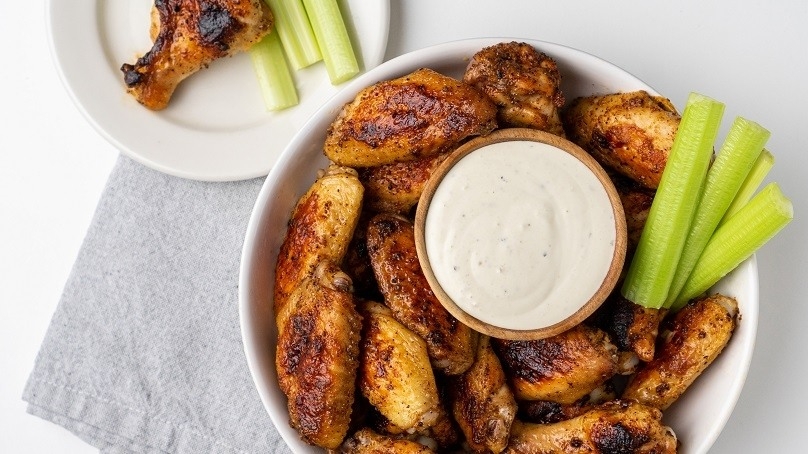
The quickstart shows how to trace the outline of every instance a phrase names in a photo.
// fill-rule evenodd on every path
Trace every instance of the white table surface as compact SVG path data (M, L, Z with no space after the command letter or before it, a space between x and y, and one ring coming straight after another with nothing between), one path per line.
M808 302L806 219L808 212L808 141L806 134L808 98L808 3L803 0L756 0L639 2L624 0L593 0L572 2L428 0L392 0L388 57L447 40L483 36L508 36L540 39L565 44L600 56L637 75L681 106L691 90L726 102L725 120L741 114L768 127L774 133L768 144L778 162L770 175L795 202L796 220L759 253L761 305L757 347L747 382L733 415L711 453L804 452L805 414L808 390L803 381L808 374ZM0 453L86 453L96 451L64 429L27 414L20 394L117 154L79 113L61 85L49 54L43 0L31 2L2 2L0 9L0 34L4 49L0 77L0 234Z

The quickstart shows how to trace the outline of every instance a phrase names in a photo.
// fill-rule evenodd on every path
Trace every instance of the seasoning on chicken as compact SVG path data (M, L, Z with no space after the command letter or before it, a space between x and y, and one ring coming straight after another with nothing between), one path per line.
M361 321L351 290L351 280L335 264L324 261L294 289L287 302L276 314L278 337L276 353L276 370L280 388L286 396L291 426L296 429L304 441L321 447L335 449L341 444L348 431L356 386L357 371L359 364L359 348Z
M475 361L467 371L450 379L450 390L454 417L466 437L467 443L473 452L499 454L506 447L510 433L510 428L516 413L517 405L513 395L506 382L506 378L500 362L490 344L490 339L486 336L482 336L479 342Z
M417 203L427 182L433 173L446 158L449 153L441 153L436 155L405 162L400 162L378 166L358 169L360 179L365 187L366 201L365 206L371 211L397 213L407 215Z
M459 321L444 308L431 289L421 268L416 249L413 223L404 217L390 214L378 214L371 219L367 234L368 248L374 272L386 305L391 308L396 319L425 340L433 367L448 375L457 375L468 369L474 360L477 340L477 333Z
M681 118L669 100L659 96L652 96L644 91L628 92L577 98L562 111L562 120L569 139L591 153L600 164L630 178L648 188L654 189L658 187Z
M389 454L393 453L400 454L430 454L436 452L428 447L415 441L379 434L368 428L363 428L350 437L343 445L339 451L342 454Z
M616 453L635 454L671 454L677 451L677 439L672 430L661 422L662 413L658 409L629 401L614 400L601 405L575 418L552 424L537 424L515 421L512 427L511 438L506 453L512 454L563 453L611 454Z
M273 28L273 16L264 0L155 0L152 16L151 36L153 41L153 47L133 64L124 63L121 67L128 92L149 109L160 110L167 106L177 86L186 78L201 69L205 68L214 60L249 49Z
M565 100L560 87L561 76L556 63L552 58L526 43L511 42L498 44L482 49L473 56L465 72L463 80L474 86L494 101L498 108L498 119L501 126L534 128L561 136L565 136L558 111L563 105Z
M321 262L328 261L338 264L342 263L360 216L364 190L357 177L355 170L332 165L312 185L298 201L292 213L284 240L280 248L275 270L274 301L274 309L276 314L281 310L290 294L305 276L310 275Z
M362 393L387 421L397 428L408 433L419 433L435 424L441 415L441 407L437 386L424 340L394 319L390 309L381 304L373 302L364 302L361 307L363 322L362 340L360 346L360 354L359 387Z
M495 340L494 346L510 379L516 398L520 400L549 400L567 404L572 404L588 394L613 376L617 369L617 350L604 331L581 324L558 335L539 340L521 341Z
M326 448L337 448L348 431L358 369L360 318L355 306L351 278L337 266L342 262L360 213L363 190L354 170L331 166L327 172L312 185L295 206L277 261L274 295L274 310L278 332L278 344L276 352L276 367L280 388L287 397L291 424L306 442Z
M345 105L329 128L324 147L325 155L337 164L355 167L367 167L413 160L451 150L463 140L471 136L487 134L496 127L496 107L487 97L474 88L462 82L429 69L424 68L397 79L377 83L359 92L353 101Z
M696 379L718 356L730 340L737 323L738 305L735 299L724 295L717 294L692 301L666 322L662 337L664 341L660 347L654 360L642 367L629 381L622 396L664 410L677 400Z

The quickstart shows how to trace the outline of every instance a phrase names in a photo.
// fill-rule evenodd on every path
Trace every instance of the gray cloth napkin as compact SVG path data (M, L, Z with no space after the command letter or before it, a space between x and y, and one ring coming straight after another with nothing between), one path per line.
M197 182L160 174L122 156L116 163L50 325L23 394L30 413L67 428L103 452L236 453L265 453L288 452L262 405L251 380L241 342L238 309L238 279L241 248L249 216L263 179L226 183Z

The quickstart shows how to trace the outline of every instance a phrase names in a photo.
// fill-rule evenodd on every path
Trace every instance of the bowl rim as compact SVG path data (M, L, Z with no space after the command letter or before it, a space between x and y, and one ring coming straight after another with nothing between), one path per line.
M267 216L266 205L271 202L269 194L283 190L280 177L300 160L295 153L309 140L309 136L325 133L319 129L327 117L332 120L339 108L363 88L378 81L396 77L414 69L423 65L422 61L441 61L441 57L482 48L500 42L516 41L529 43L555 58L558 51L569 57L586 58L597 68L597 74L606 77L614 77L658 95L659 93L637 77L614 64L594 55L572 47L536 39L506 36L492 36L454 40L428 46L400 55L357 77L321 106L300 129L284 150L266 177L254 204L246 230L239 269L239 318L243 347L251 377L264 407L278 432L293 452L323 452L311 446L302 446L298 435L288 424L288 416L276 414L271 409L275 399L260 374L275 376L273 343L273 367L268 369L262 365L261 353L253 341L257 335L253 318L258 311L252 304L253 295L258 292L252 285L250 272L257 256L259 247L267 247L266 240L260 238L262 224ZM729 394L719 413L714 415L707 434L696 444L687 448L689 453L705 454L718 437L729 419L739 398L750 367L756 337L759 311L759 278L756 256L752 255L737 268L732 274L743 280L744 295L750 300L744 305L743 322L738 328L750 332L743 337L744 343L740 344L736 340L738 330L727 348L742 349L734 369L736 373L727 387ZM275 326L272 320L264 322L271 333L275 334ZM718 358L710 369L716 369L716 363L725 363L726 353ZM723 370L716 370L713 374L721 374Z

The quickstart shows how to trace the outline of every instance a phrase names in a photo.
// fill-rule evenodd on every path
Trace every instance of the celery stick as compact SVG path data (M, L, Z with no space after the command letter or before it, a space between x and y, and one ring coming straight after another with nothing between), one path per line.
M768 150L764 149L756 161L729 207L723 217L719 225L723 224L732 216L740 210L752 197L774 164L774 156Z
M737 214L733 216L723 225L717 229L705 248L694 269L673 306L673 310L677 310L686 304L689 300L702 294L774 236L793 219L793 206L790 200L785 197L776 183L770 183L747 203Z
M271 111L283 109L298 104L298 98L296 88L290 71L284 56L282 46L277 32L273 30L258 43L251 47L249 52L258 80L267 110Z
M359 67L343 18L336 0L303 0L308 15L324 60L331 84L336 85L345 81L359 73Z
M754 122L738 117L734 121L726 138L713 164L709 168L700 200L672 281L664 307L668 307L674 302L689 276L704 248L762 150L770 135L769 131Z
M273 13L275 21L275 30L277 30L290 64L296 70L304 68L323 59L304 6L301 0L265 0Z
M634 256L630 265L621 291L624 297L644 307L660 308L667 299L668 293L686 237L683 233L688 231L700 196L703 183L712 155L712 150L725 105L710 98L692 92L689 97L659 185Z

